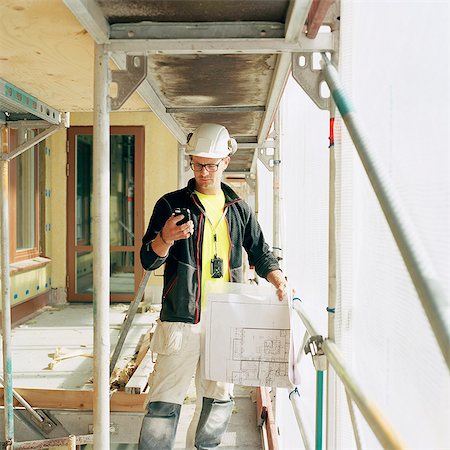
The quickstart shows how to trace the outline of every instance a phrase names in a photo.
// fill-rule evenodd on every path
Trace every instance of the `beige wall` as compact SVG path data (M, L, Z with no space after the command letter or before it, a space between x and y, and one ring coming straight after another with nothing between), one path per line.
M145 173L144 214L146 227L154 205L159 197L165 193L177 188L177 141L173 136L152 112L117 112L110 115L110 125L137 126L145 126ZM52 287L65 287L66 271L67 202L66 177L66 132L59 132L48 139L47 146L51 149L50 158L50 172L49 180L52 193L49 209L50 222L52 226L52 231L48 241L48 255L52 260ZM93 113L71 113L71 126L84 126L93 125ZM152 284L159 282L154 278Z

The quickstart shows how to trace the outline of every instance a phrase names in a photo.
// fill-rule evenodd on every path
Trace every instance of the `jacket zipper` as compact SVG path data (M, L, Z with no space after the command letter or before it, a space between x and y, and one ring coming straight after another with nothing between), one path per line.
M201 291L201 275L200 254L200 244L199 246L201 233L199 232L198 231L197 244L197 280L198 286L195 305L196 316L195 319L195 323L196 325L199 321L199 302ZM199 228L200 231L201 227L203 219L203 215L200 215Z
M165 293L163 293L163 299L167 298L166 297L172 289L175 284L176 281L178 277L177 274L174 279L170 285L167 289Z
M227 228L227 233L229 241L229 247L228 260L229 276L230 282L233 282L232 276L231 263L231 255L232 245L230 231L228 219L225 216L225 221Z
M229 276L230 282L233 282L232 276L231 263L231 257L232 245L230 229L228 220L225 215L225 219L227 227L227 231L229 242L228 266L229 270ZM225 207L228 209L229 206L235 203L237 203L241 201L241 199L237 199L225 205Z
M201 292L201 275L200 252L200 238L203 233L202 228L203 217L205 213L204 210L198 202L194 194L190 194L193 201L197 206L201 212L200 217L198 228L197 243L196 242L197 248L196 256L197 272L197 293L195 303L195 324L199 323L199 318L200 312L199 303Z

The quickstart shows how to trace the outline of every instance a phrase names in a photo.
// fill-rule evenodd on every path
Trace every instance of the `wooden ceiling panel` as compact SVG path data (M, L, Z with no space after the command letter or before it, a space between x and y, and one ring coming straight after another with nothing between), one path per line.
M61 0L1 0L0 5L0 77L60 111L93 111L93 61L94 45L92 39ZM124 105L123 110L148 110L149 108L138 95L134 94Z
M197 113L193 114L187 113L179 113L173 114L174 118L178 121L181 126L187 133L192 131L203 123L217 123L221 124L227 128L232 136L236 138L238 142L255 142L263 114L262 112L245 112L243 113Z
M276 55L231 55L183 55L171 56L155 55L150 58L149 65L149 78L167 107L200 106L265 106L276 59Z

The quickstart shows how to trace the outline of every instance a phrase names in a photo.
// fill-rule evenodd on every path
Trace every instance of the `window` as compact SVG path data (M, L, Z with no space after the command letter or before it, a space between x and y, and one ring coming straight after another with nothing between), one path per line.
M10 236L10 258L11 262L15 262L36 257L40 254L39 239L39 172L38 168L39 156L39 147L36 145L35 147L26 151L11 161L9 173L9 214ZM16 148L18 144L32 138L37 131L28 129L24 130L9 129L8 147L10 151Z

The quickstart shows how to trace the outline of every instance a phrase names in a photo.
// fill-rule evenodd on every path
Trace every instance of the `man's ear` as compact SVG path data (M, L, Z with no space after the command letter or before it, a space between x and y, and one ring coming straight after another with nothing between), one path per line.
M230 157L228 155L227 157L223 159L225 170L228 166L230 161Z

